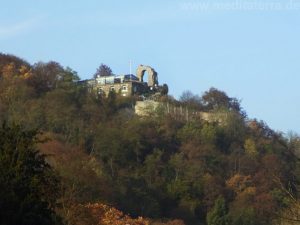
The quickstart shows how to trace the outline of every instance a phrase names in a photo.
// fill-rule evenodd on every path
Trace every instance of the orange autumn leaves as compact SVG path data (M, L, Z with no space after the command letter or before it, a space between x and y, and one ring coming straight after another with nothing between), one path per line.
M3 67L1 72L2 72L3 77L8 78L10 78L16 76L25 79L25 80L30 78L32 75L32 70L28 67L26 65L22 65L19 67L15 65L16 64L12 62L4 66Z
M100 203L93 203L95 204L78 205L76 211L82 213L84 210L84 215L85 221L81 219L71 223L80 225L84 224L93 225L148 225L186 225L182 220L174 219L176 220L168 220L163 222L161 221L154 221L147 218L139 217L135 219L127 215L113 207ZM79 215L75 215L75 217L77 216Z
M89 210L93 217L95 218L99 225L148 225L151 223L148 220L141 217L134 219L120 211L112 207L106 206L108 205L101 204L95 203L97 204L89 204L85 207L89 209Z

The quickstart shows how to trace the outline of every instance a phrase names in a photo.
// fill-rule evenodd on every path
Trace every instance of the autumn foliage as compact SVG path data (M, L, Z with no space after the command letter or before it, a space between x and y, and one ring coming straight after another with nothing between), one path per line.
M196 112L200 110L212 114L216 119L210 122L196 117L188 119L156 111L149 117L137 117L132 108L139 96L124 98L113 92L106 97L90 91L86 86L79 82L79 77L76 72L55 62L39 62L32 65L16 56L0 54L0 122L8 127L18 126L24 132L32 130L38 131L33 139L38 139L31 148L40 150L35 154L42 154L49 171L53 176L55 186L45 185L42 175L37 178L33 174L23 177L25 184L12 175L14 171L8 172L11 165L19 149L0 146L6 154L0 154L0 166L5 187L12 198L7 200L7 195L1 193L0 204L14 202L15 208L1 211L0 219L13 215L19 206L14 197L16 193L25 193L21 197L27 201L32 194L37 202L46 199L43 191L47 190L48 196L53 196L46 205L51 209L45 211L50 224L84 225L111 224L128 224L211 225L221 224L240 225L262 225L277 224L288 221L299 222L299 200L300 166L299 162L300 138L295 134L290 136L274 131L263 122L249 118L237 99L229 97L226 93L213 87L200 96L186 91L178 101L171 96L164 96L161 100L166 104L173 105ZM30 191L24 192L26 184L32 185L42 192L36 196ZM26 171L31 162L15 163L17 171ZM41 211L35 210L29 203L27 212L37 213L31 218L39 218ZM8 135L2 143L12 143L19 141ZM14 185L16 180L25 186ZM19 186L22 190L17 192ZM30 224L42 224L38 222Z

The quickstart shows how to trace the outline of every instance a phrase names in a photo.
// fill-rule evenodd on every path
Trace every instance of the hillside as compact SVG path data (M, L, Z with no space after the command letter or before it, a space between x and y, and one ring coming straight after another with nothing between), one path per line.
M163 113L158 109L143 118L131 112L139 96L122 97L113 91L106 97L96 92L91 92L84 86L77 83L80 79L77 73L69 68L65 68L56 62L39 62L33 65L15 56L0 54L0 123L4 125L0 130L0 191L0 224L157 224L182 225L180 224L240 225L298 224L300 216L299 188L300 170L299 160L300 150L300 138L296 135L285 136L272 130L264 122L249 118L238 100L215 88L211 88L201 96L186 92L177 100L170 96L161 96L158 101L192 112L203 112L222 116L215 120L205 120L195 116L186 116L175 113Z

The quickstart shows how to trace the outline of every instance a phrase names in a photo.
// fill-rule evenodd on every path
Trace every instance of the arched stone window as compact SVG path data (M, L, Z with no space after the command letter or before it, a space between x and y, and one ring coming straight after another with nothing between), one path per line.
M154 69L149 66L140 65L137 70L137 76L140 82L144 82L144 76L146 71L148 74L148 86L153 87L158 85L158 78L157 73Z

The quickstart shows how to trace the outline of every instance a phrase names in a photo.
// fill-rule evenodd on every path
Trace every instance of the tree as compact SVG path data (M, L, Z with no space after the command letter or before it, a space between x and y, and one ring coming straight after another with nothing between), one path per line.
M4 65L2 70L1 72L3 77L8 78L10 78L16 75L17 75L17 70L15 65L12 61L11 63L5 65L5 67Z
M289 150L298 158L300 159L300 136L297 134L291 131L289 132L288 132L287 136L288 146Z
M224 198L220 197L215 201L215 204L212 210L208 213L207 218L207 224L210 225L227 225L228 223L227 212Z
M57 82L57 86L61 88L68 89L70 89L75 88L76 84L80 79L76 71L72 70L72 69L68 67L65 69L60 74L60 76Z
M202 101L207 110L221 109L225 109L232 110L238 112L240 112L244 114L240 106L240 102L238 99L234 98L230 98L226 93L215 88L210 88L208 92L207 90L202 97Z
M35 88L37 93L40 94L50 91L56 88L58 83L58 81L62 80L63 76L62 75L64 71L63 67L58 63L53 61L51 61L47 63L40 62L33 65L33 73L32 77L28 80L29 84Z
M254 157L258 155L260 153L257 150L256 145L253 139L248 138L248 139L245 140L244 148L247 155L252 156L250 157Z
M13 55L0 53L0 71L7 65L11 63L13 63L16 68L20 68L21 66L25 66L29 68L30 66L30 64L24 60L20 58Z
M34 224L38 225L47 224L56 224L57 218L55 214L56 200L58 197L58 186L59 182L51 167L46 163L44 155L41 155L35 146L37 142L37 131L24 131L21 127L17 126L8 127L5 123L0 130L0 209L1 213L0 220L0 224L13 225L23 224L25 225Z
M94 78L101 77L110 76L112 75L112 71L110 67L102 63L98 68L95 74L94 73Z
M161 185L162 181L161 182L161 178L159 175L162 171L164 167L162 159L163 151L162 151L158 149L154 149L153 154L148 155L144 163L144 169L143 173L145 177L145 179L147 183L150 187L155 187Z
M202 109L202 107L201 98L197 95L194 94L190 91L184 91L180 97L180 101L185 105L191 108L196 109Z

